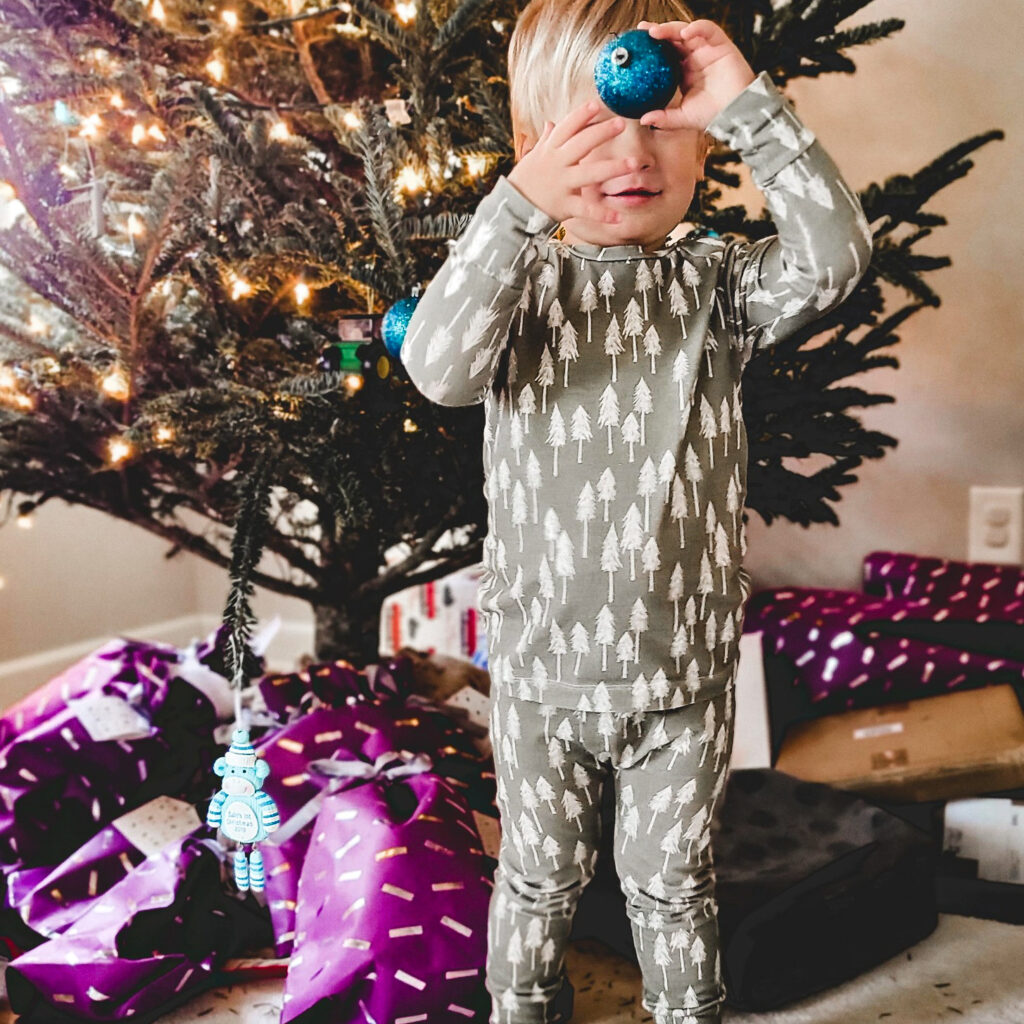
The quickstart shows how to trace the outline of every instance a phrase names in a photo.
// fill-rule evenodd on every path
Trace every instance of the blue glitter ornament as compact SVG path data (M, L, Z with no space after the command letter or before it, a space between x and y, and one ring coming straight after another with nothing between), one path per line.
M410 295L395 302L385 313L381 326L381 334L382 340L389 354L395 359L399 359L401 347L405 337L413 311L418 303L419 299L418 295Z
M646 30L637 29L626 32L610 41L599 53L595 67L594 77L599 97L613 112L627 118L638 119L650 111L664 108L672 98L680 83L679 58L673 46L666 41L653 38Z

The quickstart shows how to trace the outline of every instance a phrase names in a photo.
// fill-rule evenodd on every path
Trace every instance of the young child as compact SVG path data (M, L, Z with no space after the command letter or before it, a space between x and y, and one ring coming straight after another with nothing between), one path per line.
M614 853L643 975L643 1004L658 1023L720 1022L724 998L709 828L733 746L733 691L749 576L743 569L747 450L741 407L741 373L752 354L808 324L849 295L871 258L871 235L856 197L765 73L757 76L720 27L694 20L677 0L532 0L521 14L509 48L509 77L517 164L484 199L414 311L400 356L412 380L427 398L444 405L484 404L483 454L489 514L479 606L487 616L493 698L491 722L503 833L489 923L487 980L494 1024L568 1021L574 1000L563 959L577 901L594 870L600 838L600 793L606 779L615 787ZM765 196L779 234L752 243L675 235L703 171L707 132L738 150ZM681 62L682 86L666 108L633 120L617 117L598 101L593 75L596 54L609 39L636 26L670 42Z

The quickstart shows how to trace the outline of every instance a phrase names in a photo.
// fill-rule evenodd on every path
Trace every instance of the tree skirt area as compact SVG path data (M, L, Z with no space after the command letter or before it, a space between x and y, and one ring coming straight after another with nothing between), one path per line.
M1024 1024L1024 927L962 916L940 915L938 927L928 938L855 979L775 1012L754 1014L725 1009L726 1024L838 1024L931 1024L954 1020L962 1024ZM636 1024L653 1020L640 1005L640 980L638 968L594 940L574 942L568 957L569 974L577 990L574 1024ZM283 980L265 979L205 993L159 1019L165 1024L273 1024L279 1021ZM8 1011L0 1015L0 1024L8 1024L17 1019Z

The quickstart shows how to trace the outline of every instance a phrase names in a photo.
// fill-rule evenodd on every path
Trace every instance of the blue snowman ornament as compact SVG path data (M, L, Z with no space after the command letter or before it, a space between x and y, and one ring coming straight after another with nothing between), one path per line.
M594 77L599 97L613 112L627 118L638 119L649 111L664 108L672 98L681 81L678 56L673 46L667 41L653 38L645 29L633 29L610 40L599 53L595 66Z
M265 760L258 758L249 738L248 729L235 728L228 754L217 759L213 768L215 774L223 779L222 786L211 801L206 820L207 825L219 829L223 835L239 844L234 855L234 878L239 891L264 891L264 873L263 858L256 845L280 826L279 811L272 797L261 788L271 771ZM250 854L246 854L244 846L250 844Z

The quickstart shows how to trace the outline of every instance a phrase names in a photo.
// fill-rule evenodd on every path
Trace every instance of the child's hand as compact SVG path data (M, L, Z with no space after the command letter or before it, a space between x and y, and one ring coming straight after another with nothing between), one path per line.
M519 161L508 175L508 179L528 199L552 218L561 221L576 217L585 217L602 223L614 223L620 220L619 212L600 209L599 205L584 198L582 190L628 173L639 166L639 161L633 158L595 159L589 162L582 162L594 149L621 132L625 122L619 117L591 124L603 105L595 100L578 107L557 124L549 121L537 142Z
M711 21L702 19L689 23L676 22L662 23L639 22L637 27L648 31L653 38L669 40L680 56L682 77L680 105L645 113L641 119L642 124L663 128L695 128L703 131L724 107L754 80L756 76L747 61L722 29Z

